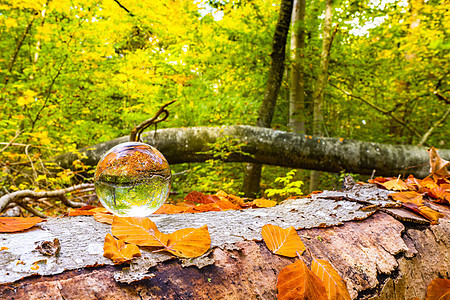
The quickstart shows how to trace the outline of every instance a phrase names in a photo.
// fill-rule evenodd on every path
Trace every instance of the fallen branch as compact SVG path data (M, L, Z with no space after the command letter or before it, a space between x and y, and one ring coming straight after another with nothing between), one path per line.
M58 198L66 205L70 207L76 208L81 207L85 205L84 203L74 202L69 200L65 195L65 194L81 189L91 188L94 184L86 184L86 183L63 189L48 191L37 192L30 190L22 190L10 193L5 195L0 198L0 212L2 212L10 202L15 202L22 207L36 215L40 216L35 210L29 207L23 200L25 198L33 198L37 199L46 197L47 198Z

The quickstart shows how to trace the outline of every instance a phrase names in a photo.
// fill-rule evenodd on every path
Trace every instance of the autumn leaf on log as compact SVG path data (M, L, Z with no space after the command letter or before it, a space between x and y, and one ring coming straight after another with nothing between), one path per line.
M438 224L438 220L439 218L443 218L444 216L443 214L428 207L424 205L423 206L419 206L419 210L421 215L422 215L429 220L430 220L432 225L434 225Z
M216 202L220 200L218 196L214 195L206 195L202 193L197 191L192 191L194 192L191 192L185 196L184 201L190 201L196 203L207 204Z
M389 190L395 190L402 191L411 190L411 189L404 181L399 178L398 178L382 183L382 186Z
M279 300L295 299L302 300L328 300L326 289L320 278L319 278L311 271L307 267L303 260L299 259L294 263L287 266L281 270L278 276L277 284L278 292L277 296Z
M387 196L393 199L404 203L408 203L407 202L413 203L419 206L423 205L423 198L422 194L420 194L414 191L406 191L408 192L404 192L392 193Z
M425 300L446 300L450 299L450 280L448 279L443 279L439 278L431 281L427 288L426 296Z
M125 244L123 240L116 240L112 235L108 233L105 238L104 248L104 252L103 256L112 260L113 260L114 264L120 264L131 260L135 257L141 256L140 250L136 245L132 244Z
M228 194L222 190L218 192L217 191L216 196L223 200L227 200L237 206L241 207L244 205L244 201L239 197L234 195Z
M187 208L176 205L168 204L164 204L153 214L176 214L185 212Z
M68 216L72 216L91 215L95 215L93 214L97 212L101 212L105 213L108 212L105 208L101 207L98 207L87 205L78 209L72 210L72 208L69 212Z
M116 237L128 243L132 243L141 246L164 247L167 243L168 236L160 232L157 228L154 222L152 222L149 218L129 217L122 218L120 217L114 216L112 226L112 234Z
M450 202L450 193L440 186L437 186L437 187L430 189L429 189L427 193L426 193L429 197L434 198L433 201L439 203L445 203L449 204Z
M30 228L42 221L44 221L44 219L37 217L24 218L20 217L0 217L0 233L9 233L22 231Z
M112 225L113 220L114 216L114 215L110 213L97 212L93 214L95 220L101 223L103 223L107 224Z
M430 172L431 174L435 179L439 177L443 177L445 178L450 176L450 172L448 171L447 167L450 166L450 162L441 158L434 147L430 147L432 148L428 149L428 153L430 158Z
M272 253L280 255L289 257L293 257L297 256L297 252L302 255L305 249L304 245L293 226L285 229L275 225L267 224L262 227L262 234L264 241L266 245Z
M207 252L210 248L211 242L210 235L206 224L199 228L187 228L176 231L170 234L168 237L167 247L165 247L165 250L179 257L188 258L192 258L200 256Z
M421 180L421 186L427 189L431 189L435 188L439 186L431 177L426 177L425 179Z
M338 273L328 261L317 259L313 256L313 260L311 264L311 271L321 279L324 285L329 299L338 300L351 300L346 284L343 280Z
M277 205L277 202L272 200L264 199L255 199L250 203L252 207L265 208L273 207Z
M220 201L213 203L208 204L204 204L189 208L185 210L185 213L194 213L212 211L219 211L234 210L238 210L242 208L238 206L237 206L229 201L227 200L220 200Z

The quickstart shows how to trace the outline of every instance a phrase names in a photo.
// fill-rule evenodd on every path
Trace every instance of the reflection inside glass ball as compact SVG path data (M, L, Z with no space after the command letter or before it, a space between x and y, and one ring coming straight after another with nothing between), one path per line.
M105 208L114 214L121 217L147 217L160 208L167 198L170 190L170 184L171 174L169 165L166 159L158 150L151 146L143 143L135 142L127 142L118 145L109 150L100 160L97 166L94 177L95 189L98 197Z

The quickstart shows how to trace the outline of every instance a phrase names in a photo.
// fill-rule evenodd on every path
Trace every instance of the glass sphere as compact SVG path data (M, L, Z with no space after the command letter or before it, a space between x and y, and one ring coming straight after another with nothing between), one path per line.
M138 142L127 142L118 145L109 150L100 160L97 166L94 177L95 190L100 201L107 210L120 217L147 217L160 208L167 198L170 190L171 171L168 163L164 156L156 149L150 145Z

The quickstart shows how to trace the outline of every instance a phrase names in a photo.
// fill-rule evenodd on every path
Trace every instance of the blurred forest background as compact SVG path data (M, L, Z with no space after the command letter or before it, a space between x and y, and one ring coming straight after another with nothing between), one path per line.
M129 134L133 127L152 116L165 103L177 99L169 108L170 117L157 128L244 124L256 125L268 79L275 28L278 21L281 1L173 0L132 1L128 0L0 0L0 195L21 189L50 190L81 182L89 182L93 169L76 163L73 170L61 170L44 163L59 154ZM297 15L291 25L286 45L285 70L270 128L281 130L391 144L408 144L450 148L450 122L446 119L450 111L449 87L450 11L445 0L333 0L296 1L293 12ZM174 177L174 199L191 191L215 192L220 189L237 195L241 192L245 165L241 163L223 163L211 160L205 163L172 165L172 172L181 174ZM310 172L265 165L262 172L261 195L281 198L308 191ZM321 172L317 189L339 188L344 175ZM219 156L240 145L231 139L225 139L214 146ZM328 55L324 77L323 55ZM320 104L319 119L313 108Z

